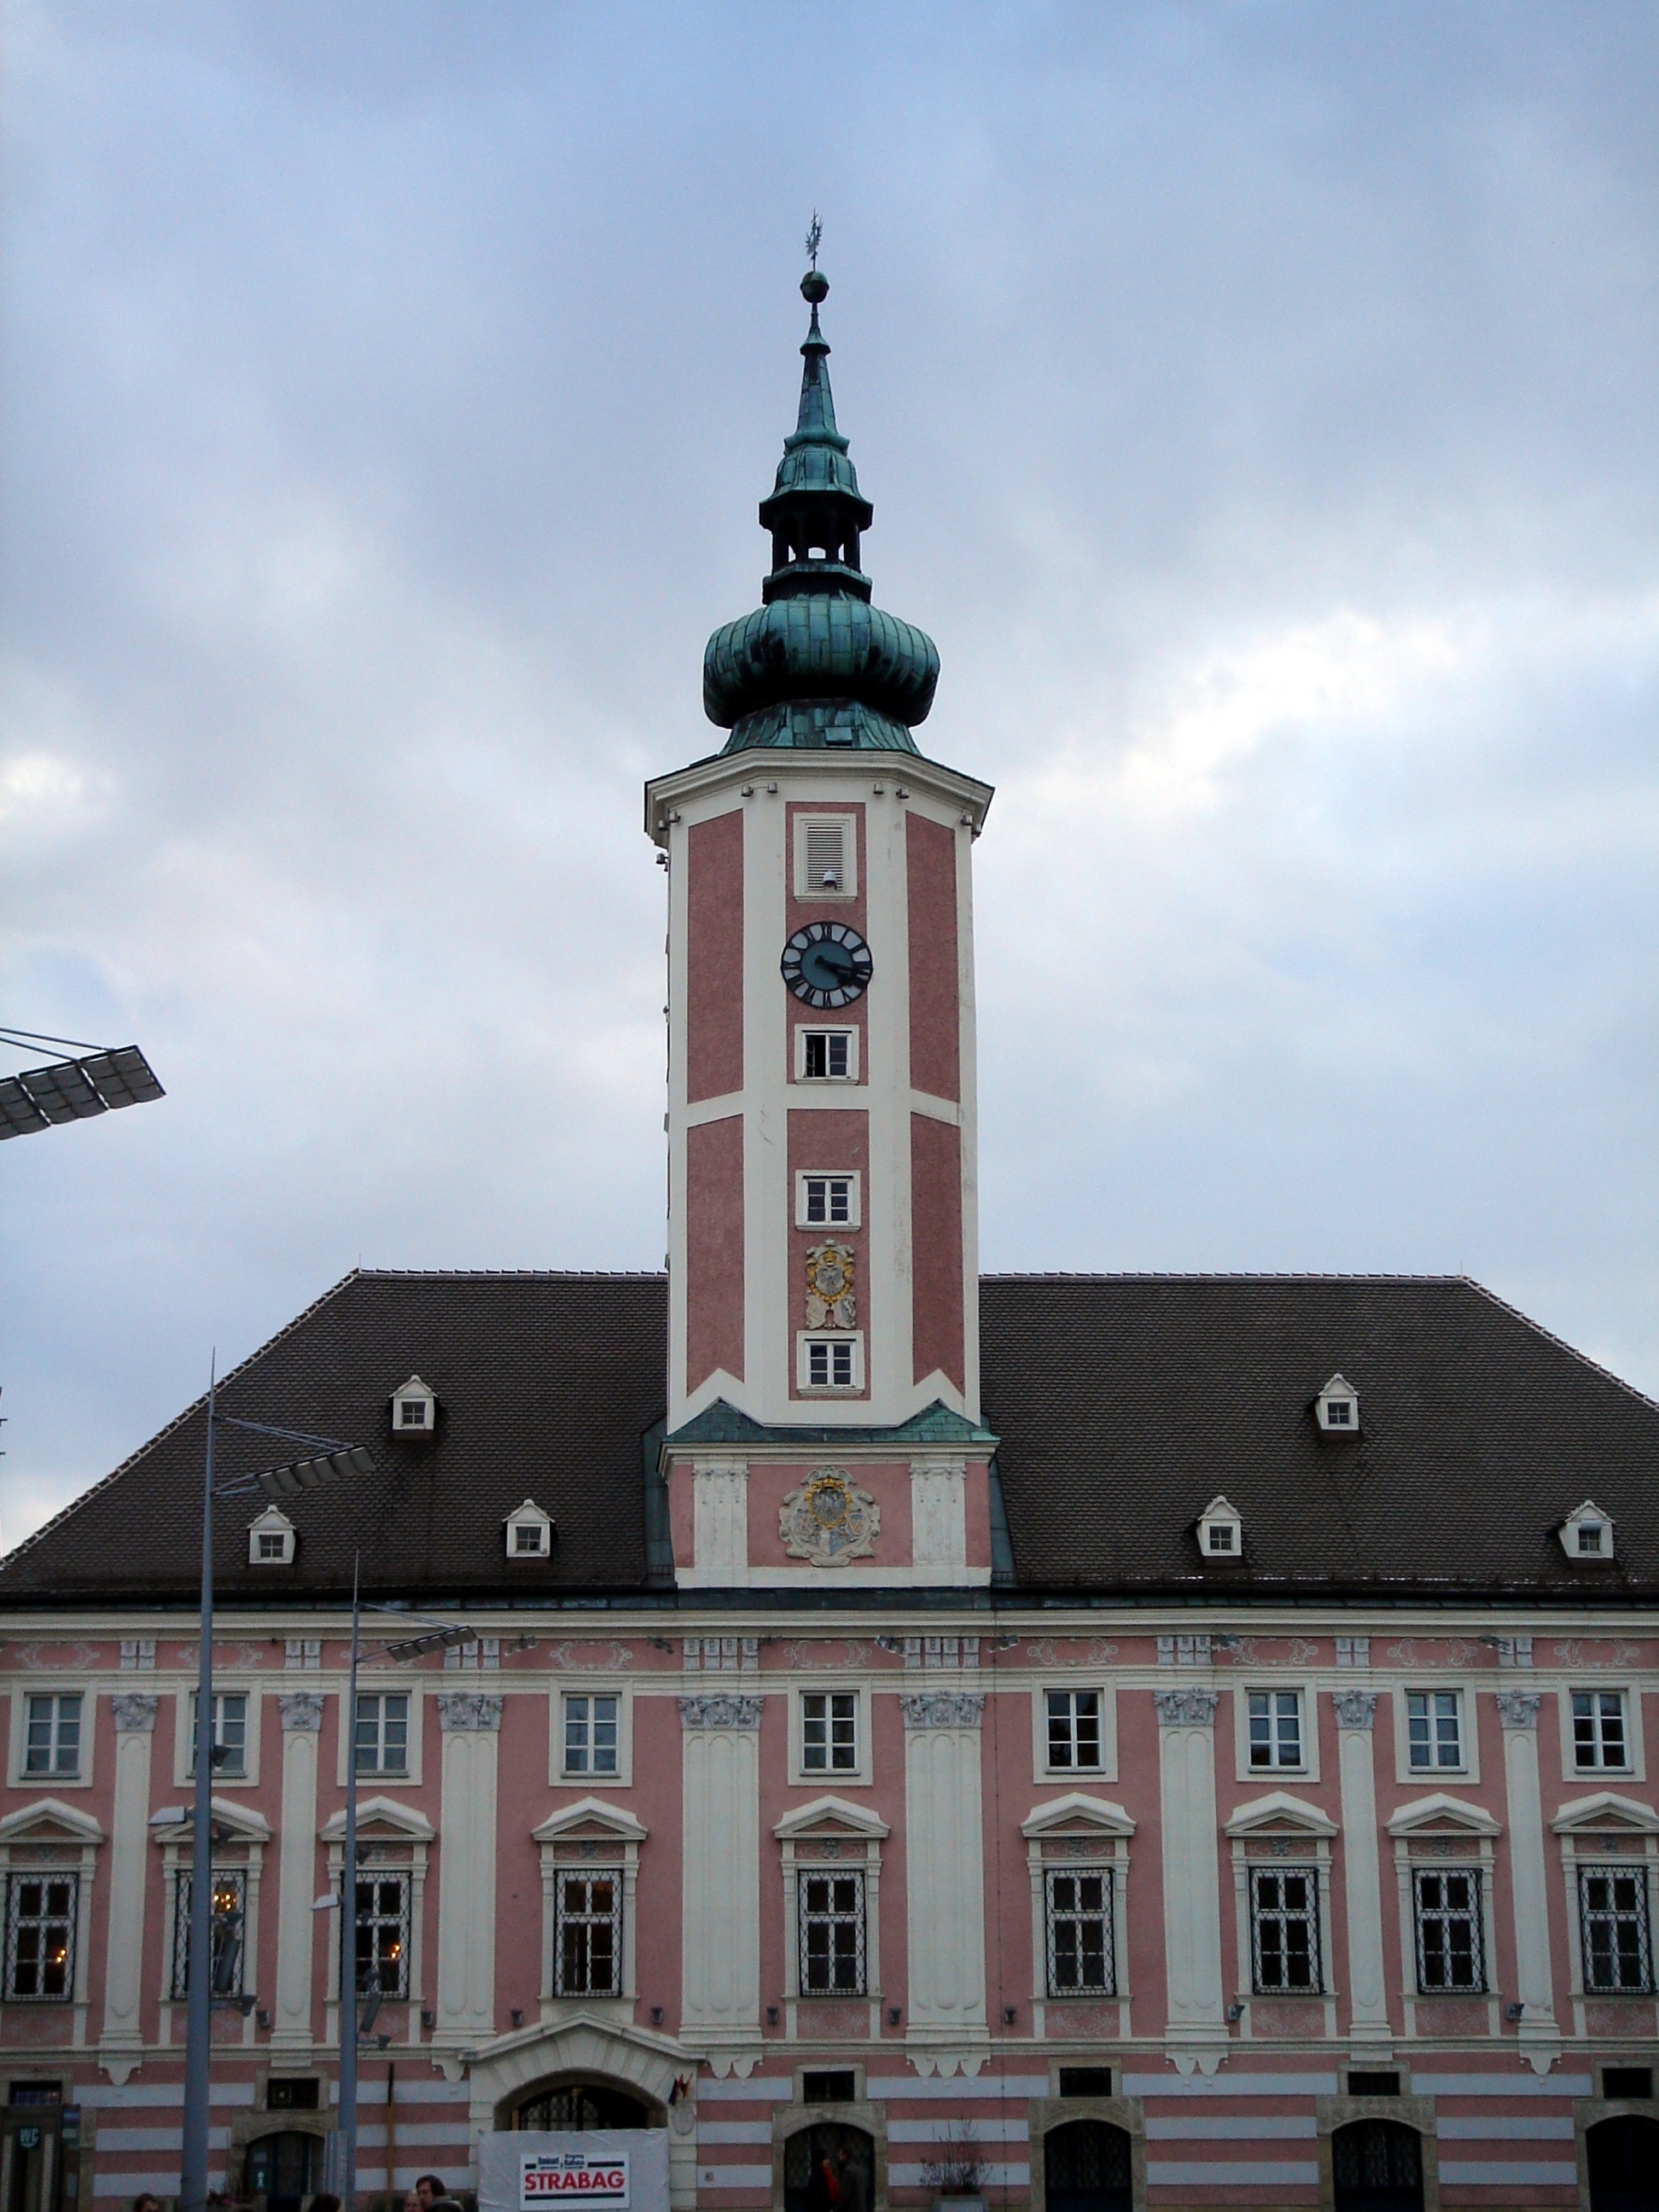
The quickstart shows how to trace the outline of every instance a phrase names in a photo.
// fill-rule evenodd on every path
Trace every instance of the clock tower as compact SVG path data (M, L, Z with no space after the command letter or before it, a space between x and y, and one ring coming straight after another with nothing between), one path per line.
M873 605L860 546L872 518L836 417L819 311L830 287L815 265L800 286L810 307L798 421L758 515L773 552L758 610L716 630L704 655L703 707L728 736L721 750L647 786L647 825L668 867L668 1474L680 1582L773 1581L766 1565L881 1581L917 1579L934 1491L919 1501L910 1476L949 1470L954 1528L932 1528L969 1581L988 1579L983 1465L979 1403L971 853L992 795L988 787L922 757L913 733L932 708L939 661L927 634ZM784 1484L776 1505L750 1530L748 1492L763 1463ZM813 1513L800 1505L802 1458L837 1460ZM886 1499L848 1464L904 1471L903 1496ZM806 1533L790 1541L790 1510Z

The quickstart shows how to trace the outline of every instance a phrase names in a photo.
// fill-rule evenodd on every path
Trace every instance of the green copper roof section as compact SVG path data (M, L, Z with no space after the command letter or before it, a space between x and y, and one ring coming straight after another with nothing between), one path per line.
M965 1419L937 1400L901 1425L875 1428L774 1426L764 1425L720 1399L665 1437L664 1449L732 1443L761 1446L811 1446L816 1449L891 1444L901 1449L921 1444L995 1446L1000 1441L995 1434Z
M911 732L930 711L939 673L938 651L926 632L872 605L870 580L860 568L860 540L874 512L860 494L847 440L837 427L819 309L829 284L815 266L801 282L811 309L796 429L787 440L772 494L759 507L760 523L773 535L773 568L763 583L763 607L713 633L704 653L704 706L709 720L731 732L725 752L775 746L917 752Z

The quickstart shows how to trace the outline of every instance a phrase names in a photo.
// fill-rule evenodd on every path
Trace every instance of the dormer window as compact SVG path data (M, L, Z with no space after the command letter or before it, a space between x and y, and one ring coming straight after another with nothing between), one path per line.
M1569 1559L1601 1563L1612 1562L1614 1552L1613 1520L1588 1498L1559 1527L1558 1533Z
M1237 1559L1243 1557L1243 1518L1224 1496L1218 1496L1205 1510L1196 1524L1200 1551L1206 1559Z
M297 1535L293 1523L279 1508L272 1504L249 1524L249 1564L264 1566L287 1565L294 1561Z
M795 896L803 900L836 899L853 896L857 890L855 820L851 815L800 814L795 817Z
M1323 1432L1341 1437L1358 1436L1359 1430L1359 1411L1357 1393L1340 1373L1333 1376L1318 1395L1314 1403L1318 1426Z
M417 1375L414 1375L394 1394L391 1401L393 1433L405 1437L431 1435L435 1430L437 1403L435 1395Z
M550 1556L554 1531L553 1518L528 1497L507 1519L504 1524L507 1557L518 1560L548 1559Z

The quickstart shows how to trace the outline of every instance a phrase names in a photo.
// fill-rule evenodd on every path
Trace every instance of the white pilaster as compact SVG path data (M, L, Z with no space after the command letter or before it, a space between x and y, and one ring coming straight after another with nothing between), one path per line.
M987 2039L981 1761L983 1695L939 1690L901 1696L905 1745L908 2033L913 2041L955 2044Z
M1214 1754L1214 1718L1219 1694L1208 1689L1193 1688L1153 1693L1160 1726L1160 1789L1162 1826L1162 1863L1167 1986L1167 2041L1176 2056L1196 2052L1196 2063L1206 2064L1203 2046L1224 2044L1228 2038L1223 1996Z
M313 1887L315 1878L319 1740L325 1701L319 1692L297 1692L279 1695L283 1752L277 1949L272 2048L293 2053L309 2051L313 2039Z
M498 1753L502 1699L500 1694L457 1691L437 1696L442 1748L441 1758L436 2040L454 2046L471 2044L494 2034Z
M695 1466L693 1478L694 1556L696 1581L726 1586L744 1585L749 1582L749 1475L746 1465L727 1464Z
M1351 2033L1355 2040L1385 2042L1390 2039L1383 1948L1374 1761L1375 1692L1344 1690L1333 1695L1338 1730Z
M727 2050L759 2048L759 1729L764 1699L759 1695L721 1693L682 1697L678 1701L683 1732L683 1796L682 2031L688 2038Z
M965 1463L956 1462L912 1464L912 1564L918 1572L931 1573L942 1581L962 1580L966 1565Z
M103 2025L100 2042L100 2060L116 2082L123 2082L142 2057L143 2040L140 2014L152 1740L159 1700L154 1694L121 1693L111 1698L116 1735L110 1867L111 1895Z
M1547 1886L1536 1731L1540 1695L1534 1691L1498 1692L1496 1700L1503 1731L1516 1966L1516 1999L1522 2007L1517 2036L1535 2073L1545 2075L1559 2051L1559 2031L1555 2021L1548 1934Z

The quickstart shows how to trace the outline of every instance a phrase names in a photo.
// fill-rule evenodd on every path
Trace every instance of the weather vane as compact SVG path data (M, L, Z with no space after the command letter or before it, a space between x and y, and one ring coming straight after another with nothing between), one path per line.
M811 268L816 272L817 258L822 236L822 225L817 213L815 209L805 243L810 258Z

